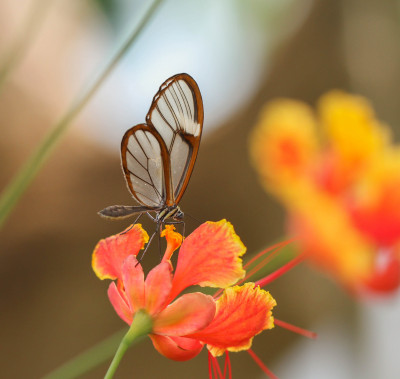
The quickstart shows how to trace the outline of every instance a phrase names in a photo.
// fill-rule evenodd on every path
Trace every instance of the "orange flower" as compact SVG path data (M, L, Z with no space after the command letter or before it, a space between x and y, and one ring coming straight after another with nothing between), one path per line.
M376 118L372 108L366 99L337 91L332 91L321 98L316 116L307 105L291 100L277 100L266 107L261 116L250 141L253 161L260 174L263 185L277 196L287 208L289 216L289 230L299 237L299 248L304 251L313 263L335 276L352 291L363 292L375 291L390 292L400 285L400 205L400 149L390 144L390 131Z
M161 233L167 239L167 248L162 262L151 270L146 277L136 256L148 240L148 234L137 224L127 232L100 241L94 250L92 263L95 273L102 279L114 279L118 281L110 284L108 292L109 298L117 313L126 322L130 325L138 311L145 312L152 320L151 331L149 335L156 349L167 358L181 361L190 359L197 355L205 344L214 356L222 355L225 350L234 351L248 349L254 336L262 331L273 327L273 319L270 310L277 304L270 294L251 283L226 289L224 294L217 300L210 296L197 292L185 294L177 298L182 291L192 285L226 288L232 286L245 275L240 257L245 253L245 247L235 233L231 224L224 220L215 223L209 222L202 225L184 240L180 249L175 274L170 259L173 251L180 246L182 238L170 225Z

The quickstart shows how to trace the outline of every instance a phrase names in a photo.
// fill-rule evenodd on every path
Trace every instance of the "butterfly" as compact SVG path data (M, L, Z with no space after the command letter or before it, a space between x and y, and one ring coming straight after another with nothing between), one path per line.
M133 197L140 205L134 206L116 205L107 207L99 212L102 217L113 219L120 219L135 215L139 217L145 213L157 223L157 231L164 224L183 223L184 214L178 205L187 187L196 159L202 134L204 114L202 98L198 85L192 77L187 74L183 73L172 76L163 83L154 97L146 118L146 123L137 125L127 130L122 139L121 146L121 163L127 186ZM151 216L151 212L155 212L155 216Z

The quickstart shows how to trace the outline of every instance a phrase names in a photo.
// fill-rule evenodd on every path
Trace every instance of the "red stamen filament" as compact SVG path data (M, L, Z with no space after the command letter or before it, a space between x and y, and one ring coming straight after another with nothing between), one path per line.
M210 368L210 379L216 378L216 379L218 378L216 369L215 364L214 357L209 353L208 352L209 364L211 365ZM212 372L211 370L212 367Z
M224 375L224 379L225 379L227 374L227 369L229 374L229 379L233 379L232 378L231 364L229 354L227 350L225 353L225 360Z
M313 332L307 330L293 325L275 318L274 320L274 324L283 328L311 339L313 339L317 338L317 333Z
M274 374L273 374L271 370L268 369L257 355L250 349L247 350L247 351L251 357L252 357L255 362L264 372L267 375L272 379L278 379L278 377Z
M281 276L300 263L305 259L305 255L300 255L290 261L286 264L272 273L268 275L262 279L256 282L255 284L261 287L263 287Z
M269 263L281 249L281 248L285 246L281 246L272 252L259 263L248 273L247 274L238 284L240 284L243 282L248 280L248 278L249 278L255 274Z
M248 262L242 267L246 268L252 263L264 255L270 252L270 254L256 266L241 280L236 283L236 285L239 285L246 281L247 279L256 273L268 263L272 260L275 255L284 247L293 241L295 239L291 239L276 244L266 249L259 253ZM215 299L219 297L223 291L223 289L219 289L213 296Z
M225 379L223 375L222 377L222 373L217 360L209 351L208 353L209 361L211 361L212 366L215 378L224 379ZM212 379L211 371L209 368L209 371L210 379Z
M291 239L283 241L271 246L257 254L249 261L244 265L244 269L246 269L255 261L269 252L276 249L278 250L292 242L293 242L294 239ZM275 253L277 252L272 252L270 256Z

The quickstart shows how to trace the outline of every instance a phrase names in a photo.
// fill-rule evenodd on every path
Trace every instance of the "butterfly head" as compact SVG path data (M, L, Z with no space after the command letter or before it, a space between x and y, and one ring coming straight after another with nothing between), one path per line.
M177 209L176 213L174 214L172 218L177 221L182 221L184 217L184 214L179 207L175 208Z

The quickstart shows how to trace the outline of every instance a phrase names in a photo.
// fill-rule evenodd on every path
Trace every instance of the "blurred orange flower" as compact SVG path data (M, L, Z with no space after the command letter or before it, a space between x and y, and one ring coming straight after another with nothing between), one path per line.
M304 103L286 99L276 100L266 105L250 140L252 159L265 188L276 196L288 210L288 229L298 237L299 248L319 267L330 273L351 290L358 293L389 292L398 288L400 279L400 148L392 143L389 129L377 119L371 106L366 99L339 91L332 91L321 97L316 113Z
M94 250L92 262L93 269L99 278L117 280L110 284L108 292L109 298L117 313L129 326L138 310L145 311L152 320L152 329L150 336L154 346L161 354L171 359L181 361L190 359L197 355L205 344L213 356L220 356L226 351L237 351L250 349L253 336L274 326L271 310L277 304L271 295L252 283L231 287L245 275L240 257L245 253L245 247L235 233L231 224L223 220L215 223L211 222L204 223L182 242L182 235L175 232L173 226L167 226L162 235L167 239L167 249L161 262L149 272L146 278L136 256L148 241L148 234L138 224L125 232L100 241ZM199 292L187 293L175 299L183 290L192 285L227 288L218 300ZM176 268L174 274L170 257L181 244Z

